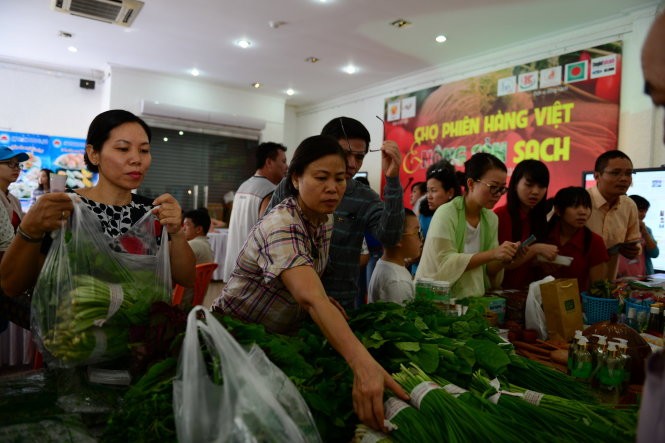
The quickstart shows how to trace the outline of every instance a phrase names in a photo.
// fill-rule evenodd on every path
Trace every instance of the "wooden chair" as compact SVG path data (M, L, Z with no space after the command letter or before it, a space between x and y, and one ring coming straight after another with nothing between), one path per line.
M205 263L196 265L196 275L193 298L192 302L192 306L201 305L204 299L210 282L212 278L213 273L218 266L218 263ZM172 303L173 305L177 305L181 304L185 289L183 286L176 284L173 292Z

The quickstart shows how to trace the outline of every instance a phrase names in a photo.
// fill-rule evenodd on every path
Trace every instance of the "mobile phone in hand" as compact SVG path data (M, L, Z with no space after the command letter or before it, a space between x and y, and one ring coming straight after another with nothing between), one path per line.
M518 252L536 241L536 237L532 234L526 239L522 242L518 248Z

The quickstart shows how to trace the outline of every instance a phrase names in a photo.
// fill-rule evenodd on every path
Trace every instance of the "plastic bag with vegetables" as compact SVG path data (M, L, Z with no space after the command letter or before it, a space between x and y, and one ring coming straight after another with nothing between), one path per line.
M189 312L186 332L179 360L176 378L173 383L173 405L178 441L183 443L198 442L232 443L239 442L261 442L290 443L321 442L320 437L306 403L284 374L261 353L254 349L249 355L211 313L199 305Z
M50 366L69 367L111 360L129 354L129 326L147 322L150 305L156 301L170 301L171 277L167 235L160 237L161 226L153 214L149 212L125 233L112 240L105 234L97 216L73 194L74 209L68 225L53 233L53 241L34 289L32 301L32 325L39 347Z

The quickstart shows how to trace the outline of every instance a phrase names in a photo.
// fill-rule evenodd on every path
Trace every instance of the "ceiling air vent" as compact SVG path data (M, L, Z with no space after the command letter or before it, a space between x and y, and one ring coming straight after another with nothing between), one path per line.
M128 27L132 24L144 4L142 1L134 0L52 0L52 8L58 11L78 16L97 20Z

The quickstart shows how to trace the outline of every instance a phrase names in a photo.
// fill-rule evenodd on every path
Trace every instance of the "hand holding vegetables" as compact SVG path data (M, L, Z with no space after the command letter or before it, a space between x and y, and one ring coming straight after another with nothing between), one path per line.
M383 400L384 386L390 390L403 400L408 400L409 396L389 374L367 353L361 357L359 362L350 361L349 363L354 374L354 381L352 394L354 410L362 422L377 430L388 431L384 424L384 407Z

